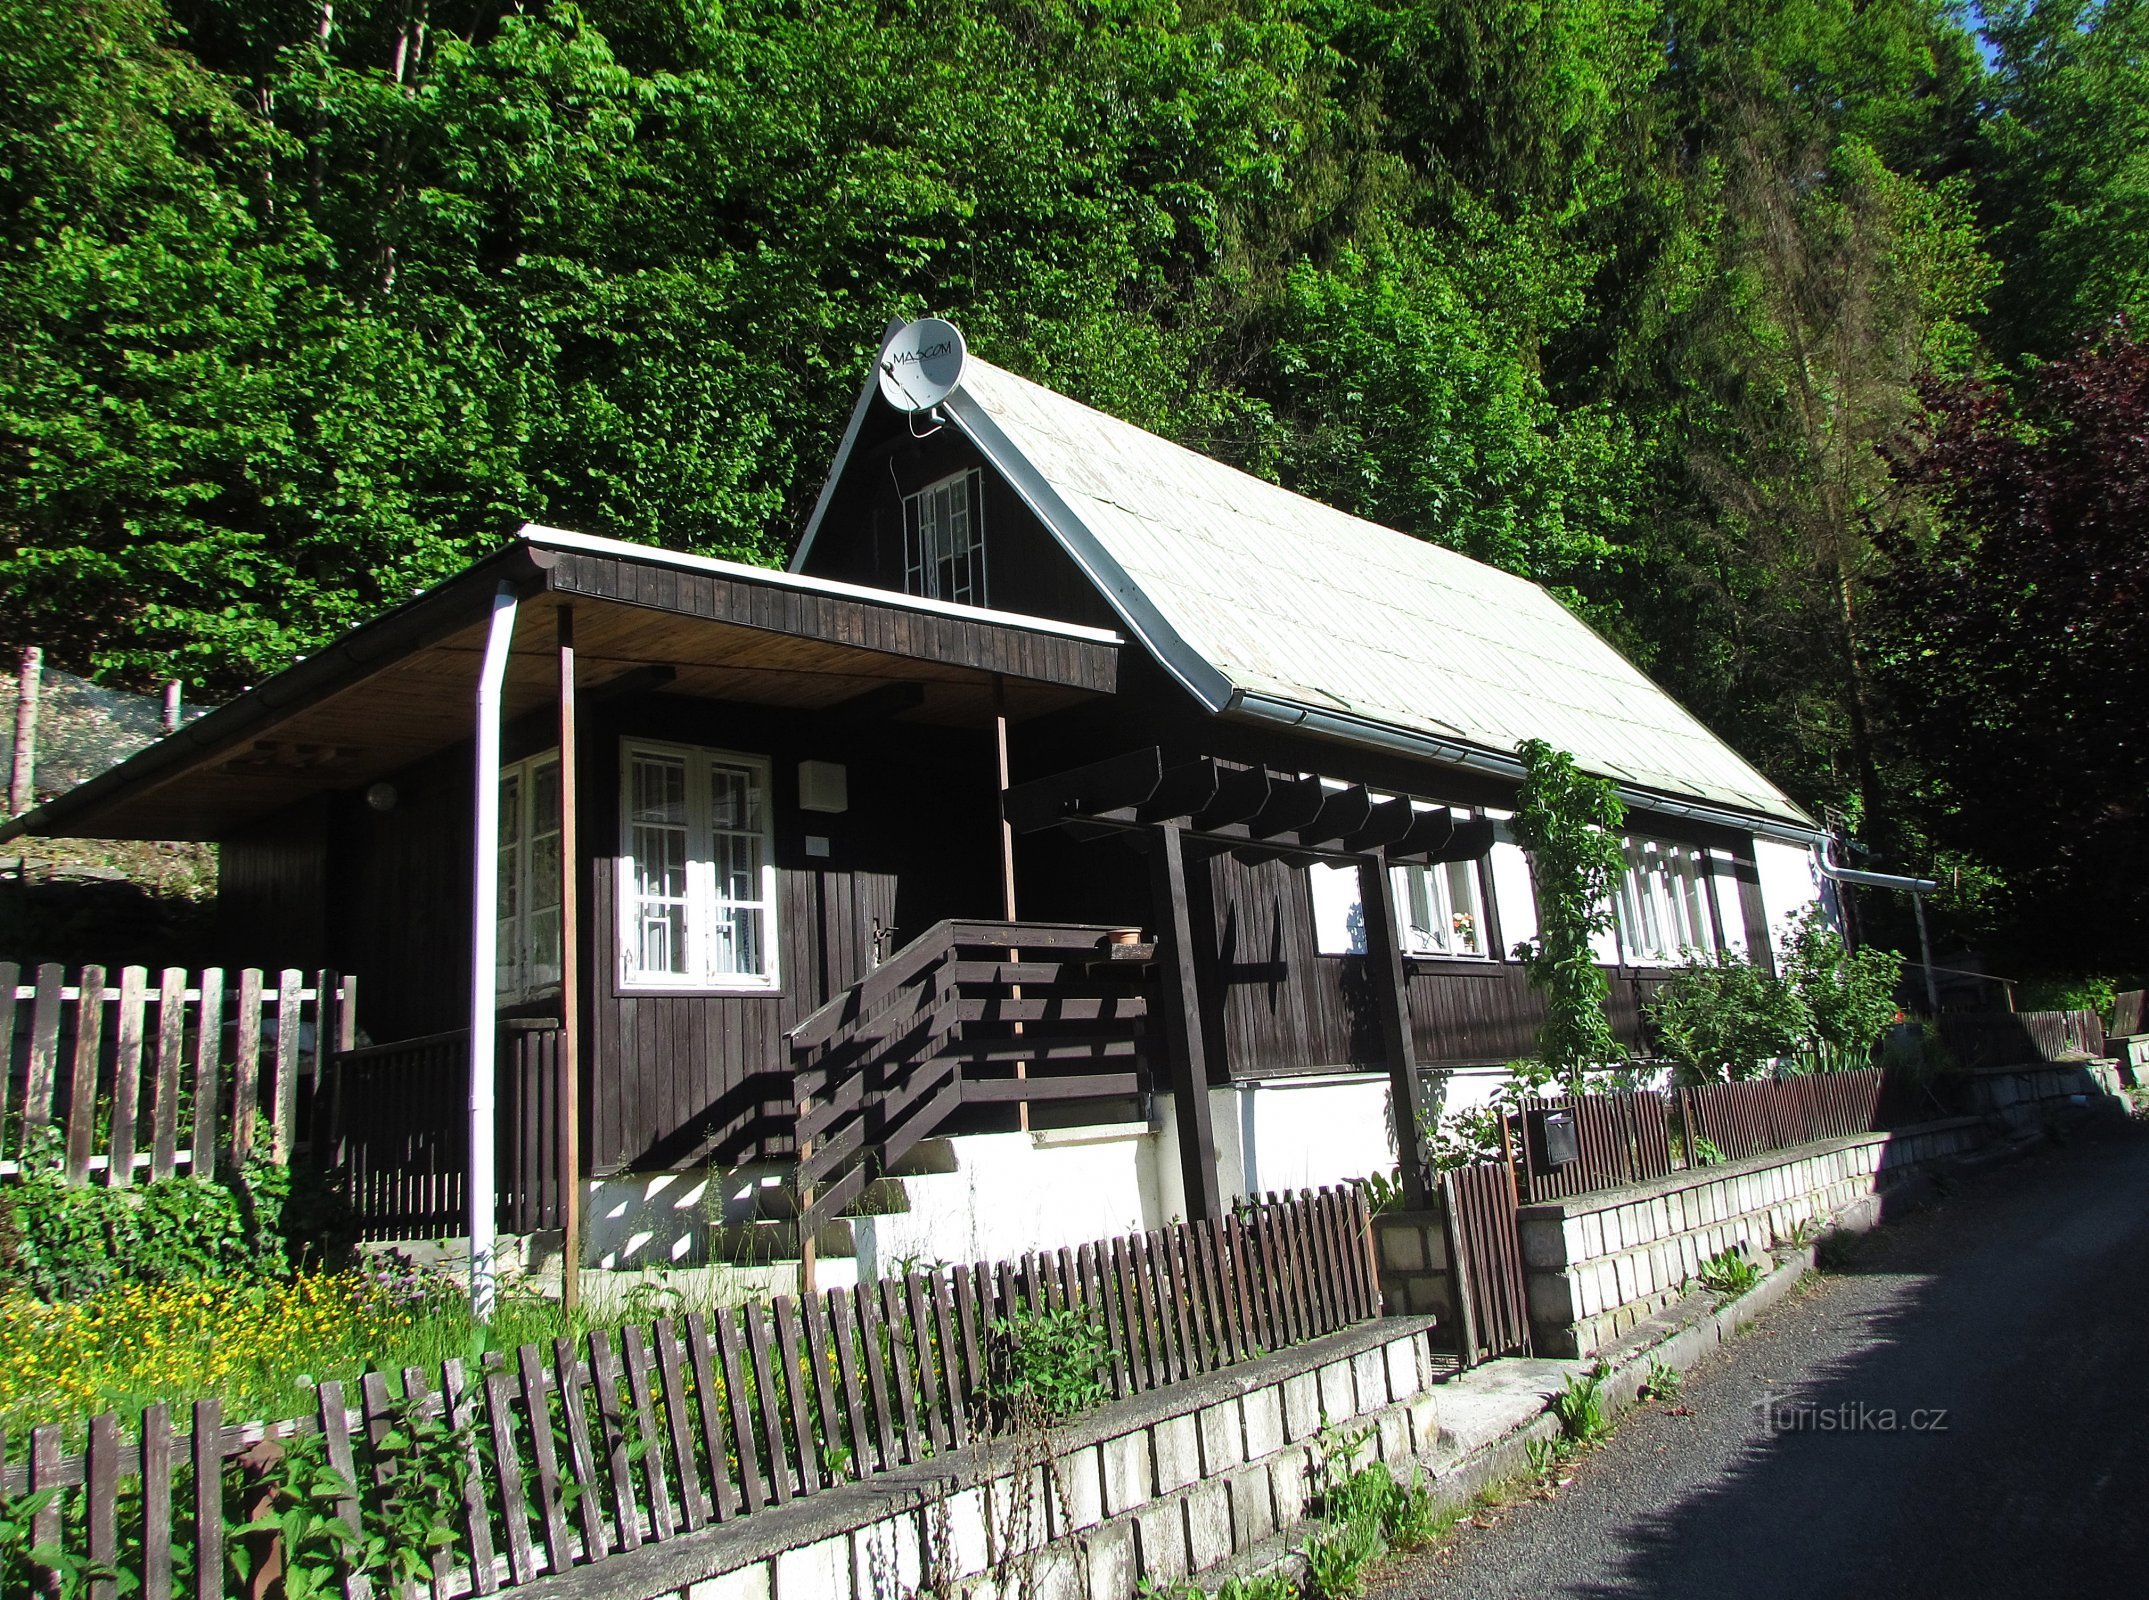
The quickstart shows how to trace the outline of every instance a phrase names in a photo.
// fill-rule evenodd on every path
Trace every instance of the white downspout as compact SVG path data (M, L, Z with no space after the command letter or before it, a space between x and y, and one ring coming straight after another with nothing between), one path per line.
M504 582L496 590L479 678L476 705L475 801L469 1041L469 1140L468 1184L471 1308L479 1323L490 1323L496 1305L496 1159L495 1094L497 1015L499 796L502 692L519 605L512 587Z

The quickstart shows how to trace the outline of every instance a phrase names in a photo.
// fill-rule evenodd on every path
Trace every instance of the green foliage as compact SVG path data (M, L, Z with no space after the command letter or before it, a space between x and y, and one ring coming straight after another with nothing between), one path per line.
M1711 961L1689 963L1660 988L1643 1007L1661 1052L1674 1062L1679 1081L1689 1084L1740 1080L1775 1072L1851 1071L1871 1065L1875 1049L1899 1015L1894 997L1903 964L1896 953L1870 946L1853 951L1816 905L1800 912L1786 943L1779 976L1733 952L1721 952Z
M1612 783L1582 773L1569 755L1533 738L1517 748L1525 769L1512 826L1517 840L1529 853L1539 912L1538 939L1516 948L1533 986L1545 997L1546 1019L1540 1032L1539 1063L1543 1077L1556 1079L1578 1093L1587 1073L1610 1067L1624 1057L1604 1008L1610 984L1594 953L1593 939L1611 927L1610 895L1623 869L1621 835L1626 813Z
M8 1247L0 1259L8 1277L45 1301L82 1300L119 1285L286 1274L296 1259L340 1258L349 1241L348 1211L318 1177L263 1160L209 1179L181 1176L121 1188L66 1182L59 1133L48 1128L31 1137L18 1181L0 1190L0 1208L6 1211Z
M344 1593L346 1576L368 1578L376 1587L430 1583L434 1555L457 1544L462 1479L474 1434L427 1415L421 1405L399 1402L386 1430L367 1449L374 1470L360 1486L332 1467L318 1437L291 1439L251 1479L240 1469L229 1470L227 1492L266 1499L258 1514L232 1528L227 1544L235 1577L243 1584L249 1582L255 1546L249 1535L271 1535L279 1542L284 1564L284 1593L292 1600L323 1600ZM356 1504L358 1515L355 1529L342 1515L344 1504Z
M1678 1369L1664 1362L1659 1356L1651 1355L1647 1376L1639 1392L1641 1399L1677 1402L1683 1385L1683 1375Z
M1356 1600L1364 1591L1363 1569L1385 1552L1379 1524L1360 1520L1330 1524L1309 1538L1300 1551L1306 1564L1308 1593L1315 1600Z
M1810 1035L1821 1046L1862 1067L1899 1014L1894 997L1901 975L1902 959L1897 953L1870 945L1852 951L1818 906L1810 905L1799 913L1784 953L1784 978L1810 1018Z
M1108 1345L1104 1331L1078 1306L1038 1312L1019 1305L1011 1318L995 1320L991 1328L992 1347L983 1392L996 1408L1012 1413L1031 1411L1049 1421L1065 1420L1101 1403L1109 1396L1103 1377Z
M1691 1165L1704 1168L1724 1164L1725 1158L1721 1151L1705 1136L1697 1136L1692 1139L1689 1153Z
M1226 1579L1216 1592L1216 1600L1296 1600L1297 1589L1283 1572L1273 1570L1248 1576L1234 1576Z
M1792 1054L1809 1036L1813 1019L1796 988L1734 952L1720 952L1713 962L1695 962L1681 969L1644 1004L1660 1051L1674 1062L1680 1082L1691 1084L1749 1078L1765 1072L1774 1059Z
M1727 1298L1737 1298L1758 1285L1763 1271L1735 1245L1703 1261L1696 1274L1696 1279L1703 1288Z
M1607 1371L1601 1361L1583 1373L1571 1375L1564 1380L1561 1390L1552 1396L1549 1408L1560 1423L1563 1441L1570 1449L1594 1444L1609 1431L1609 1421L1604 1408L1603 1387Z
M17 1495L0 1494L0 1594L49 1594L57 1600L73 1600L88 1592L93 1580L118 1578L116 1569L89 1559L68 1546L36 1543L34 1521L62 1498L63 1490L49 1488Z

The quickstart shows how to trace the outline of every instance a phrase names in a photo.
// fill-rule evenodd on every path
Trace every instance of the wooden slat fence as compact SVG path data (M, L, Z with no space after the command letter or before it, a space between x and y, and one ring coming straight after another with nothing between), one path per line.
M379 1240L457 1237L467 1233L468 1091L467 1030L454 1031L341 1052L331 1063L324 1141L331 1166L342 1176L364 1239ZM560 1026L556 1018L503 1021L497 1058L498 1226L516 1234L562 1225L565 1125L560 1113Z
M208 1173L220 1162L259 1156L285 1161L308 1130L314 1091L328 1056L353 1038L356 981L327 972L166 969L39 966L0 961L0 1175L18 1172L25 1151L57 1135L67 1178L121 1185L185 1172Z
M1674 1169L1666 1097L1650 1089L1634 1092L1524 1098L1509 1119L1510 1147L1515 1155L1522 1198L1531 1203L1666 1176ZM1574 1119L1579 1159L1559 1166L1543 1165L1529 1131L1534 1113L1565 1112Z
M1869 1132L1877 1127L1883 1075L1879 1068L1852 1072L1704 1085L1679 1090L1681 1121L1687 1135L1690 1165L1696 1141L1707 1140L1726 1161L1814 1141Z
M1935 1020L1944 1043L1964 1068L2014 1066L2062 1059L2103 1056L2107 1045L2103 1019L2093 1010L1998 1012L1942 1012Z
M1504 1159L1442 1172L1439 1183L1456 1313L1448 1327L1435 1330L1435 1337L1457 1353L1464 1367L1507 1354L1528 1354L1531 1348L1524 1268L1519 1239L1514 1171Z
M1098 1376L1111 1396L1135 1395L1355 1324L1378 1314L1367 1207L1356 1189L1313 1192L1243 1206L1219 1224L1186 1224L1003 1262L928 1271L807 1297L687 1314L425 1369L319 1386L308 1415L272 1425L227 1426L214 1399L195 1405L190 1420L154 1405L137 1417L95 1419L82 1453L65 1454L57 1427L34 1430L26 1457L0 1469L0 1492L84 1488L47 1508L39 1536L113 1565L137 1583L141 1600L221 1597L224 1484L238 1456L267 1436L310 1439L358 1485L371 1484L381 1435L415 1409L466 1431L444 1445L460 1458L459 1542L437 1562L434 1595L484 1594L757 1512L947 1450L1005 1422L993 1393L1013 1318L1073 1308L1105 1335Z

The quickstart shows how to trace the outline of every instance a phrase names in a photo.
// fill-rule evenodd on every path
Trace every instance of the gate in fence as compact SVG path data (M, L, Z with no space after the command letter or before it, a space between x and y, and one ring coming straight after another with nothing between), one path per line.
M54 963L26 971L15 962L0 962L0 1174L10 1174L57 1129L65 1177L82 1184L95 1173L114 1186L186 1172L208 1175L219 1162L262 1156L285 1162L310 1123L314 1087L330 1054L352 1041L355 980L327 973L204 970L84 967L74 974Z
M1440 1190L1455 1315L1450 1335L1464 1367L1507 1354L1529 1354L1531 1347L1513 1168L1503 1159L1441 1173Z

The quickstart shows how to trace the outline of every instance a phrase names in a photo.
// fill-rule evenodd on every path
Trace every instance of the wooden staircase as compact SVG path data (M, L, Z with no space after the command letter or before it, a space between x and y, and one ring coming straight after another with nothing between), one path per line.
M1150 1092L1154 1042L1149 1031L1149 946L1113 944L1113 930L1101 925L946 921L937 924L799 1023L789 1034L797 1107L797 1222L802 1234L856 1206L878 1180L899 1174L905 1159L963 1107L1133 1099Z

